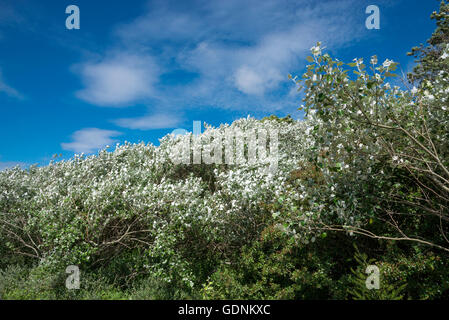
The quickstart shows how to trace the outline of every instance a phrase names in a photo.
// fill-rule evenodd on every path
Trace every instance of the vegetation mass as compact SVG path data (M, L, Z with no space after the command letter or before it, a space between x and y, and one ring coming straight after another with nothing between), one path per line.
M166 135L157 146L142 143L118 145L113 151L103 150L92 156L76 155L72 159L49 163L46 167L15 168L0 172L0 295L2 299L446 299L449 295L449 3L442 1L438 12L431 14L438 26L426 45L413 48L409 54L416 58L417 66L401 86L396 74L397 63L387 59L381 64L375 55L365 64L362 58L346 64L324 52L320 43L311 49L306 73L296 82L304 94L304 120L270 117L260 120L246 118L216 128L210 127L199 137ZM278 169L267 174L266 163L210 164L177 164L173 162L179 143L194 140L205 147L214 135L229 130L279 130ZM80 290L68 290L65 286L68 265L80 266ZM369 290L365 285L367 265L376 265L380 272L380 289Z

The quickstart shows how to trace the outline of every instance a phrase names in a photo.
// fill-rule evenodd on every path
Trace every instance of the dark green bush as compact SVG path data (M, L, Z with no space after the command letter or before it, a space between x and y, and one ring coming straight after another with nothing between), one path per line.
M205 298L218 299L322 299L345 298L345 280L343 276L353 261L346 259L352 255L353 248L347 238L334 235L328 238L318 240L314 243L306 245L295 242L293 238L289 237L274 227L269 227L264 230L259 240L244 248L237 261L231 264L224 264L213 274L205 285L202 291Z

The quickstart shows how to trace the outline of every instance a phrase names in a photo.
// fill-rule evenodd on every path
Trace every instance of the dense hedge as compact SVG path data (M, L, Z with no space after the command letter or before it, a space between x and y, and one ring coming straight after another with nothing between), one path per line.
M26 170L17 168L0 173L2 225L0 291L2 298L21 299L150 299L194 298L217 299L342 299L357 298L350 292L364 290L351 270L365 271L355 258L354 242L380 266L385 287L407 283L407 287L399 293L406 298L444 298L448 293L447 287L439 285L448 278L445 254L426 246L397 243L387 240L370 240L360 236L321 231L300 234L307 224L296 230L291 227L300 218L301 190L305 185L320 186L317 169L299 172L298 164L304 161L306 151L315 144L307 133L310 126L316 126L321 122L312 117L305 121L272 118L263 120L243 119L231 124L244 128L269 126L279 130L279 167L274 176L267 176L259 164L221 165L175 165L170 160L169 151L179 138L165 137L159 147L143 144L118 146L113 152L101 151L98 155L89 157L77 156L71 160L52 163L48 166ZM81 267L81 290L70 291L65 288L65 266L74 264ZM381 224L371 223L372 228L385 231ZM316 220L310 219L307 225L314 228Z
M218 128L208 127L202 135L165 136L158 147L151 144L123 144L91 156L80 155L42 167L16 168L0 172L0 297L8 299L423 299L449 298L449 103L449 5L443 0L439 14L432 15L439 23L429 48L413 49L423 67L416 70L417 87L403 88L391 84L397 64L389 59L380 64L374 55L366 67L362 58L346 64L323 52L320 43L313 47L306 73L297 82L304 91L305 118L299 121L289 118L241 119ZM198 145L205 150L230 132L253 132L261 137L261 132L276 132L261 147L269 147L278 139L278 151L269 152L268 161L243 161L252 151L251 142L246 142L243 153L235 153L236 164L229 163L214 150L215 159L222 157L222 163L190 164L176 161L186 144ZM81 290L67 290L64 285L67 265L77 265L81 270ZM367 290L365 268L374 264L380 269L380 286L379 290ZM267 170L273 160L277 160L277 170Z

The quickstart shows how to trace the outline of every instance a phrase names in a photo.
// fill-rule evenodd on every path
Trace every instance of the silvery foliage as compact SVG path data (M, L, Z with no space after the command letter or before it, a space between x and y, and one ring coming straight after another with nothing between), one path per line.
M149 271L171 282L173 274L181 275L186 283L193 285L194 278L189 269L189 261L182 257L183 250L195 250L195 246L203 246L193 234L199 232L212 249L224 253L235 245L240 245L258 234L253 233L267 214L276 216L276 212L272 212L265 206L277 202L279 198L297 198L297 191L288 188L290 173L304 157L304 152L312 142L307 133L317 120L297 121L288 124L273 120L261 121L249 117L216 128L208 127L201 137L210 142L207 137L219 132L224 134L229 128L243 130L275 130L279 131L278 167L276 171L266 173L267 163L242 161L233 165L214 164L206 165L177 165L172 162L179 152L179 140L191 137L167 135L160 140L160 146L142 143L117 145L114 151L102 150L95 156L76 155L70 160L53 161L47 166L39 167L33 166L26 170L18 167L0 172L0 238L12 251L39 259L41 264L52 266L83 265L83 263L107 261L121 248L140 248L147 259L145 266ZM207 179L194 171L199 168L208 172Z
M323 53L319 43L314 49L302 81L307 88L305 95L306 119L299 121L257 120L249 117L215 128L209 126L200 137L167 135L159 141L161 145L124 143L110 152L106 149L93 156L76 155L71 159L52 163L44 167L32 167L27 170L16 168L0 172L0 241L14 252L35 257L42 265L61 266L108 262L124 248L140 250L144 270L168 281L180 276L186 284L192 285L196 282L192 267L196 251L199 257L206 251L226 259L235 250L255 239L266 224L275 224L298 241L309 242L322 232L322 227L335 224L346 227L349 233L370 223L389 203L380 204L378 199L388 200L400 196L389 183L397 178L394 168L426 170L427 153L414 153L416 146L408 136L398 133L400 128L418 136L425 120L431 129L430 136L436 149L442 157L442 165L434 167L435 173L444 178L444 170L448 167L447 146L449 119L447 106L449 75L444 69L435 81L411 90L403 90L386 82L397 65L389 59L379 65L376 56L370 60L372 73L368 73L362 59L356 59L350 65L357 74L353 80L340 62ZM233 164L209 161L198 164L184 164L177 161L183 141L196 142L206 150L217 135L225 137L230 128L243 132L267 130L279 132L278 152L268 157L276 156L278 170L266 171L270 161L237 161ZM448 60L449 50L440 58Z
M446 62L433 83L426 81L418 88L402 89L398 86L392 86L389 81L398 64L388 59L379 65L376 56L372 56L368 68L361 59L354 59L352 63L346 64L322 52L319 42L308 59L311 64L307 66L307 71L297 83L305 88L305 110L321 120L309 132L314 143L308 152L309 156L299 167L299 171L308 171L308 179L298 179L301 201L298 206L301 213L288 221L288 228L301 231L301 235L306 243L315 232L328 229L342 229L351 234L360 232L369 236L377 236L363 229L378 219L386 225L391 224L393 234L399 238L434 245L430 240L423 240L421 234L403 234L407 225L399 225L397 216L405 213L425 215L431 222L435 218L447 220L449 212L448 202L449 178L449 152L447 142L449 138L449 110L448 106L449 86L449 47L439 58ZM435 225L436 232L439 227Z

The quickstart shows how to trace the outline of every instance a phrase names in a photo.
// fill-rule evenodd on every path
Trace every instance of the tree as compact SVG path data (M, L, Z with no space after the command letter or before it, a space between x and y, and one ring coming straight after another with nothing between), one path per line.
M449 3L444 0L440 4L439 12L434 11L431 15L431 19L435 20L437 25L436 29L427 41L427 46L425 47L422 45L412 48L411 52L407 53L407 55L415 57L418 64L414 69L413 72L408 74L408 79L412 82L422 83L425 79L433 81L438 73L448 67L447 64L443 63L441 59L439 59L443 53L443 51L449 42Z
M369 72L362 59L356 59L348 65L321 52L320 43L312 49L313 56L307 59L312 61L302 79L306 94L304 99L306 114L319 119L319 124L314 127L311 133L314 137L315 145L310 149L309 162L301 165L318 168L320 180L302 181L300 190L308 190L300 205L308 220L314 220L314 228L308 222L305 229L345 231L351 234L358 234L378 239L411 241L449 251L448 229L449 225L449 150L447 142L449 138L449 72L449 47L443 48L438 62L441 66L441 72L435 72L433 83L425 79L419 89L410 91L390 86L388 79L395 76L396 63L388 59L379 66L376 56L371 58ZM298 216L297 226L304 226L304 216ZM355 79L347 75L351 71L357 75Z

